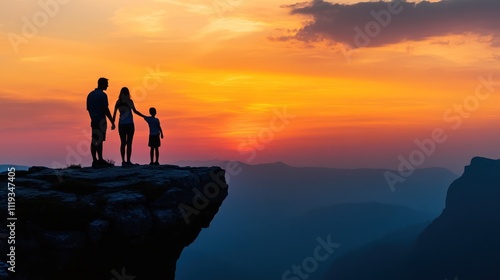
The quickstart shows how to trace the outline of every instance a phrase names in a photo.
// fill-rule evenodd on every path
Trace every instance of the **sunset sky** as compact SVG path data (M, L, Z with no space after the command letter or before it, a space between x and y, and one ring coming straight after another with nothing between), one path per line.
M401 157L407 158L419 148L415 142L430 138L436 129L445 133L419 167L441 166L458 172L476 155L500 159L500 0L457 0L422 2L363 2L347 0L301 2L290 0L133 0L84 1L80 0L14 0L0 2L0 163L28 165L63 166L71 164L89 165L89 118L84 101L100 76L109 78L108 98L112 110L122 86L130 87L137 109L146 114L151 106L156 107L165 134L160 151L160 163L170 163L181 160L230 159L254 164L280 161L297 166L323 166L343 168L397 168ZM136 127L132 162L149 163L148 130L146 122L134 115ZM120 162L118 131L108 131L108 139L104 145L104 157Z

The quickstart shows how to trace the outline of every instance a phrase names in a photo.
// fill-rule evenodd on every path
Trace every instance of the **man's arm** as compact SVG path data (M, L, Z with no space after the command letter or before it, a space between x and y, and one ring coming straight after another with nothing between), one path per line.
M106 117L108 117L108 118L111 122L111 130L115 129L116 125L115 127L115 121L113 117L112 115L111 117L111 112L110 112L108 107L106 107Z
M112 125L111 129L113 130L115 129L114 118L111 114L110 109L109 111L109 106L108 99L106 94L104 94L105 116L111 121Z
M112 116L110 111L108 107L106 107L106 111L105 115L108 117L112 124L112 125L111 129L113 130L115 129L115 125L113 116Z
M116 117L116 115L118 108L116 103L115 106L112 118L112 122L113 124Z

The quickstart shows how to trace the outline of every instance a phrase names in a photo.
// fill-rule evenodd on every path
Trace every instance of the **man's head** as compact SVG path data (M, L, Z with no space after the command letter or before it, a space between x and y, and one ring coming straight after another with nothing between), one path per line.
M150 115L154 117L157 113L156 109L153 107L152 106L149 110Z
M108 88L108 80L109 79L105 78L102 77L98 79L98 89L105 90Z

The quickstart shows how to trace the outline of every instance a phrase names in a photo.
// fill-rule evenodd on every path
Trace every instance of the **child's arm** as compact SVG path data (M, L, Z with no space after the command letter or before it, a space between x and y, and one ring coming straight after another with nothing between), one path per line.
M160 125L159 124L159 129L161 138L163 139L164 138L162 129Z

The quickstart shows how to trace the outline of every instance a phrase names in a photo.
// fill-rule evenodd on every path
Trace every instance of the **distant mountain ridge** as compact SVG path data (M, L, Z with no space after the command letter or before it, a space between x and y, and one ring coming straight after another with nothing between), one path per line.
M443 208L447 189L450 183L459 176L444 168L434 168L416 169L413 175L409 177L397 187L395 193L391 190L384 176L386 169L339 169L324 167L293 167L280 162L274 163L251 165L239 162L235 162L241 170L237 175L232 176L231 172L227 172L228 179L243 182L245 187L244 191L247 198L258 194L259 198L264 194L274 201L271 203L281 203L273 198L285 194L291 197L297 197L297 201L293 202L293 208L287 207L286 212L295 211L304 213L309 210L306 205L314 201L317 207L341 203L352 203L375 202L405 206L438 215ZM221 161L210 161L216 165L226 169L227 162ZM209 166L207 162L202 162L205 166Z
M333 260L351 249L361 246L402 227L407 227L415 223L429 222L440 214L444 206L447 188L458 176L443 168L419 169L393 192L386 183L383 169L338 169L319 167L295 167L280 163L250 165L239 162L231 162L240 168L239 173L235 175L228 171L228 163L220 161L202 162L206 166L215 165L226 169L226 178L231 186L230 194L210 227L200 235L197 242L184 250L178 266L178 280L204 279L209 280L257 279L262 280L281 279L283 273L288 269L310 255L315 247L316 238L331 235L332 242L342 244L328 260L322 263L316 272L310 274L308 280L317 280L323 277L323 272ZM199 271L192 270L192 266L205 268ZM185 162L186 165L197 166L196 162Z
M1 164L0 167L0 173L3 172L8 171L8 168L14 167L17 170L27 170L31 167L29 166L18 165L6 164Z
M369 244L374 240L384 238L387 234L417 225L425 224L429 224L435 216L424 212L415 210L408 207L373 202L371 203L350 203L331 205L333 206L315 209L298 218L291 223L290 227L282 234L283 238L279 241L287 244L297 252L302 248L302 255L306 255L315 244L310 241L314 241L316 236L332 236L330 238L341 245L323 266L319 266L314 276L309 277L315 279L326 273L329 265L335 259L350 251L355 250L362 246ZM286 234L290 232L294 232L294 234Z
M477 157L472 159L470 165L466 167L463 175L452 183L448 189L445 208L440 216L417 235L395 242L388 240L378 242L376 246L366 247L336 261L325 276L324 280L366 280L387 280L396 279L419 280L423 279L430 280L456 279L465 280L479 280L500 279L500 160Z

